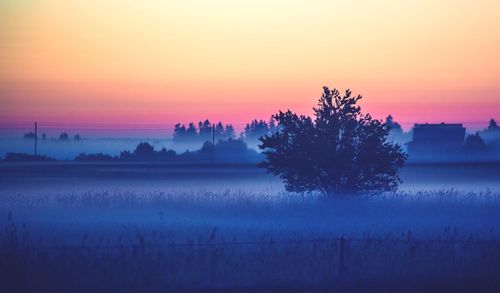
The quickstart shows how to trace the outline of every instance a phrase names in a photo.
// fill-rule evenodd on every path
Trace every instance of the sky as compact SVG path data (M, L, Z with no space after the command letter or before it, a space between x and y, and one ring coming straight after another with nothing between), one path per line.
M362 110L380 119L391 113L406 129L417 122L460 122L471 128L485 126L490 118L500 119L500 0L465 1L461 0L382 1L262 0L242 1L144 0L0 0L0 123L47 121L54 123L115 123L172 124L179 122L197 121L206 118L241 125L253 118L268 118L271 114L288 109L310 116L324 85L363 95Z

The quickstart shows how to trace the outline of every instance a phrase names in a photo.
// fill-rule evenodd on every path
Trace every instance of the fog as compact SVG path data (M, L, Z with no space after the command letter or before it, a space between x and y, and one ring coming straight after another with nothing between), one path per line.
M38 154L45 155L60 160L71 160L81 153L102 153L114 156L119 155L121 151L133 151L140 142L147 142L154 146L157 151L163 148L172 149L179 153L189 150L195 150L201 147L203 143L183 144L175 144L169 139L145 138L84 138L78 141L71 139L67 141L62 141L55 139L38 140L37 144ZM0 138L0 157L3 158L7 152L22 153L34 153L34 140L30 139L14 138Z
M400 172L404 181L399 191L371 196L361 195L355 198L326 199L317 193L286 193L280 180L249 164L215 165L170 165L150 163L90 163L59 162L55 163L0 163L0 260L0 275L9 276L0 288L21 284L22 291L107 292L111 288L122 292L141 291L159 292L206 288L245 288L266 287L276 289L276 281L284 288L331 288L336 291L361 284L376 285L368 290L395 291L430 284L455 291L466 286L477 288L494 288L499 275L500 172L498 164L409 165ZM347 239L343 249L338 239ZM340 256L346 258L339 267ZM90 287L74 286L83 283Z
M225 190L251 192L283 192L284 188L280 178L267 174L264 169L256 168L254 164L206 165L177 165L146 163L84 163L62 162L60 163L40 163L36 164L28 163L4 163L0 165L1 176L0 191L26 194L32 191L39 194L43 191L47 193L75 192L91 190L112 191L155 191L160 190L165 192L188 191L196 192L201 191L207 191L220 192ZM459 191L500 191L500 164L482 164L460 164L408 165L401 170L402 184L399 190L406 191L432 191L453 189Z

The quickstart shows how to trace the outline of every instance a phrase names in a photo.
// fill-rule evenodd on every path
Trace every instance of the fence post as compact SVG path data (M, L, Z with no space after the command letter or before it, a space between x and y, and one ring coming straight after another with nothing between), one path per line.
M416 248L417 248L415 243L410 240L408 240L409 246L409 269L411 273L413 273L415 269L415 260Z
M340 275L344 274L346 269L345 264L345 244L346 240L344 236L342 235L339 239L339 273Z

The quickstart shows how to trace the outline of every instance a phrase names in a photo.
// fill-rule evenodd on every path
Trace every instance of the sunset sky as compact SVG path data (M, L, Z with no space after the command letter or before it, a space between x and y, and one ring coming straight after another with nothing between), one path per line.
M386 1L254 0L250 1L134 0L0 0L0 122L50 121L54 122L173 123L207 118L238 124L254 118L266 118L279 110L291 109L309 115L324 85L344 90L350 88L354 93L364 95L363 109L378 118L391 114L407 128L416 122L462 122L471 127L485 126L490 118L500 118L500 0L463 1L459 0Z

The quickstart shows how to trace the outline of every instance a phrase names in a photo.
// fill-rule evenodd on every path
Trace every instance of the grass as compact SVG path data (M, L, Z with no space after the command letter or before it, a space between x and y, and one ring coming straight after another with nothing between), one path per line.
M500 284L500 236L498 231L500 220L500 194L490 191L471 193L448 190L429 192L393 193L367 198L327 200L315 195L248 193L240 191L212 192L158 192L91 191L78 193L66 193L40 197L10 194L0 196L0 219L4 219L4 228L0 235L0 274L6 282L0 282L2 291L99 292L172 291L201 288L238 289L312 289L367 290L374 288L387 291L437 288L461 290L492 290ZM340 248L339 236L347 238L344 248ZM341 254L345 265L341 267Z

